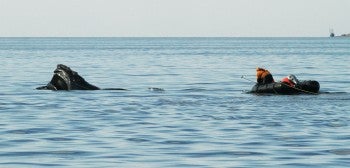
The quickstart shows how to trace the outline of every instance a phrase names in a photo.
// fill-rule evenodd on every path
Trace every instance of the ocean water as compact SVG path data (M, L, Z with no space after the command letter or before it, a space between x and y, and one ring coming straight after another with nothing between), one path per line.
M187 167L348 167L350 162L350 38L143 38L0 38L0 162L0 167ZM319 95L258 95L245 93L254 85L256 66L261 66L270 70L276 81L289 74L294 74L301 80L318 80L321 86ZM89 82L102 88L124 88L128 91L99 90L95 91L55 91L35 90L35 88L46 84L50 81L57 64L64 64L76 71ZM164 91L151 90L152 87L163 88Z

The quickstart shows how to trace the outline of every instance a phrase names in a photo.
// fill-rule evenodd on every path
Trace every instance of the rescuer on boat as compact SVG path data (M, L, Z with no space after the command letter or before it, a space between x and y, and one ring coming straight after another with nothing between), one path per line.
M265 84L273 83L274 81L273 77L269 71L263 68L257 67L256 72L257 79L257 83L260 85Z
M295 75L291 74L286 77L282 78L281 82L288 85L292 87L296 87L294 86L299 84L299 80L297 79Z

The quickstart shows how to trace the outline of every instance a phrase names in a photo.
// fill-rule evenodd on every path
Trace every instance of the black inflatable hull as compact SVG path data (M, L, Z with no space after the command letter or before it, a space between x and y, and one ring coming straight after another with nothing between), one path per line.
M254 85L252 89L251 88L251 93L261 93L280 94L317 94L319 91L320 87L319 82L311 80L306 80L308 81L301 81L297 86L293 87L290 86L286 84L280 82L276 82L268 84L259 85L259 84Z

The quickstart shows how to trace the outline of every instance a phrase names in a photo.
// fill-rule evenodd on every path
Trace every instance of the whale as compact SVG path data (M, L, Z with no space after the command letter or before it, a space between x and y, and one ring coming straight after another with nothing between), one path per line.
M58 64L56 70L55 68L53 76L51 80L47 85L38 87L35 89L40 90L68 90L66 91L73 90L125 90L127 89L119 88L108 88L102 89L96 86L91 84L88 82L81 76L78 73L67 66L62 64Z

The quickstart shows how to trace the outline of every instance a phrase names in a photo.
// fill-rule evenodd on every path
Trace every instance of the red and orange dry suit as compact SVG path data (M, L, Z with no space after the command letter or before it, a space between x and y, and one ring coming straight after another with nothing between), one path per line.
M287 77L284 78L280 81L292 87L296 86L294 85L296 84Z

